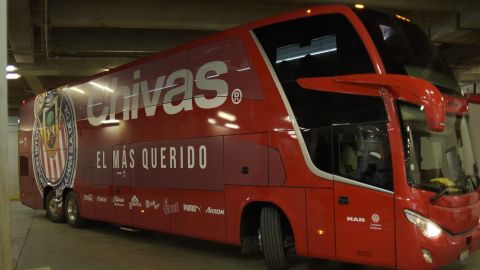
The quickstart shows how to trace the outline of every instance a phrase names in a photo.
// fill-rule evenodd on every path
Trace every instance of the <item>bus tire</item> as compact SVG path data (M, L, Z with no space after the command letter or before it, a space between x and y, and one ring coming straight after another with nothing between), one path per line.
M65 222L65 216L61 206L60 208L58 203L59 202L55 200L56 198L55 193L52 189L47 195L45 199L45 203L46 217L50 219L52 222L57 223L61 223Z
M261 246L263 252L266 265L268 269L273 270L283 270L288 268L287 258L287 254L284 245L284 233L282 232L281 215L278 210L278 209L272 206L266 206L262 208L260 220Z
M74 192L70 191L67 195L65 201L65 215L67 223L72 227L79 228L79 227L83 227L86 223L86 219L82 218L80 215L80 211L76 197Z

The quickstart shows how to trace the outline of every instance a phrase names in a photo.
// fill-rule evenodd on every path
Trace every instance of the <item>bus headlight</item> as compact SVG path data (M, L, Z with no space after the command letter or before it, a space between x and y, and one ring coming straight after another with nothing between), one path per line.
M412 211L405 209L404 212L406 216L409 221L417 226L425 237L430 238L435 238L439 237L442 233L442 228L435 223L428 219Z

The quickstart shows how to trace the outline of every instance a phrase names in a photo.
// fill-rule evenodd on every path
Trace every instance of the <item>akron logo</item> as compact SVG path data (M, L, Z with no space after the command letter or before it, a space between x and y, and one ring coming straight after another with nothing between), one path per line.
M32 154L34 175L38 186L42 194L45 187L50 186L54 188L57 196L60 196L63 190L73 186L77 157L77 136L76 119L73 104L68 95L53 90L38 96L35 101L34 108L35 120L32 135Z

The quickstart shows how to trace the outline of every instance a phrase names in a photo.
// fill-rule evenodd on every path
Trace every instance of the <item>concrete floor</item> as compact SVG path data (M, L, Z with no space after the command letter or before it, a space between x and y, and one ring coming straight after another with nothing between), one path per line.
M248 256L241 256L239 248L215 243L152 232L144 231L133 232L121 230L111 225L95 222L82 229L74 229L65 224L55 224L46 219L44 211L33 210L24 206L19 202L11 202L14 263L14 269L20 270L107 269L137 269L141 270L158 269L209 269L246 269L250 270L265 269L262 257ZM375 268L315 259L294 258L292 269L359 269L372 270L380 268ZM480 269L480 252L478 252L463 264L455 263L442 270L467 270Z

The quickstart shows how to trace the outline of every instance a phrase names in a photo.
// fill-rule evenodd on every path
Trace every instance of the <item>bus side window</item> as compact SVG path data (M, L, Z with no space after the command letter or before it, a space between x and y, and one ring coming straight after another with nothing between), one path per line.
M388 136L385 123L374 123L370 124L347 124L333 127L334 157L334 173L343 177L380 188L393 191L393 184L391 164Z
M24 156L20 156L20 161L19 159L20 167L20 176L27 176L29 175L28 170L29 172L28 159L28 158Z
M302 132L303 137L308 151L311 159L318 169L332 174L332 162L331 127L313 127L311 128L304 128Z
M333 76L351 74L374 73L373 66L368 53L361 39L355 29L347 18L340 14L326 14L286 21L263 27L253 30L266 53L279 79L282 84L289 81L294 81L299 78Z

